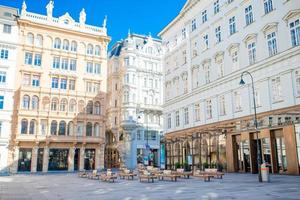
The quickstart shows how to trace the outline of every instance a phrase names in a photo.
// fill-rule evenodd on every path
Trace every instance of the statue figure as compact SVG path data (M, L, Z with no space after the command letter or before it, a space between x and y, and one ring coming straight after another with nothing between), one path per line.
M85 9L83 8L80 13L80 19L79 20L80 24L85 24L86 20L86 16Z
M21 16L22 14L23 16L26 12L27 6L25 0L24 0L22 4Z
M51 0L50 0L46 7L47 11L47 15L48 17L52 17L53 10L54 6L54 2Z
M106 28L107 22L107 16L105 16L103 23L102 27L103 25L103 28Z

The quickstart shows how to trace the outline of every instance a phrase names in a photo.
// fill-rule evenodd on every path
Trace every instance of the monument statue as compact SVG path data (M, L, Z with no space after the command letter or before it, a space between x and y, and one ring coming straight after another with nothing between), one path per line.
M54 6L54 2L51 0L50 0L46 7L47 11L47 15L48 17L52 17L53 10Z
M80 24L85 24L86 20L86 16L85 9L83 8L80 13L80 19L79 20Z

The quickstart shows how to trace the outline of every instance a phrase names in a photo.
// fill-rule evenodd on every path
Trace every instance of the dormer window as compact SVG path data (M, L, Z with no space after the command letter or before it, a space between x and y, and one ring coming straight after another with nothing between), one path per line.
M69 20L67 19L65 19L64 22L64 24L69 24Z

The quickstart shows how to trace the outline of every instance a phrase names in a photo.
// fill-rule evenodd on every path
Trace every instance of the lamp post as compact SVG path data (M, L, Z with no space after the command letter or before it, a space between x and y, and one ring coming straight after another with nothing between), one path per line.
M259 146L258 128L257 119L256 102L255 95L255 91L253 77L251 73L247 71L244 71L241 75L240 85L245 85L245 81L243 80L243 76L245 75L249 75L251 79L252 87L253 98L254 114L254 121L256 133L256 137L257 151L257 158L258 176L259 182L262 182L262 177L260 168L261 162L261 152Z

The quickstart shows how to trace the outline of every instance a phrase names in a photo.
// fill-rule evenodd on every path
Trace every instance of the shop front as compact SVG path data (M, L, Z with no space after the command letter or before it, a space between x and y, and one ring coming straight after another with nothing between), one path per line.
M68 158L69 150L67 149L50 149L49 152L49 159L48 170L51 171L67 171L68 169Z

